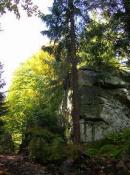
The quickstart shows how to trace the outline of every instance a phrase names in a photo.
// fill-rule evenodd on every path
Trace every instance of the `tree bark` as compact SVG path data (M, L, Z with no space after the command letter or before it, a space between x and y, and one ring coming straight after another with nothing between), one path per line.
M77 144L81 143L80 142L80 124L79 109L79 105L78 100L79 102L78 93L78 75L77 66L76 49L76 39L75 30L75 26L74 15L75 17L74 10L74 0L68 0L69 17L69 27L70 33L69 31L70 37L70 45L69 52L71 52L67 54L69 54L72 68L71 69L71 77L72 85L71 83L72 89L72 110L71 112L73 124L73 142Z

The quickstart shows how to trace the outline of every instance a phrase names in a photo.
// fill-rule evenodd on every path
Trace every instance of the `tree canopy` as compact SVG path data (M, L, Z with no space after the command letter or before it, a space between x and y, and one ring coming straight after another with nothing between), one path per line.
M7 11L11 11L12 12L19 18L20 16L20 12L19 7L21 7L27 12L28 16L30 16L34 13L38 13L36 14L40 13L38 10L38 6L33 4L34 3L30 0L1 0L0 5L0 14L2 15L6 13Z
M79 52L79 56L80 60L79 61L79 65L80 67L84 66L92 67L96 70L100 69L104 70L107 68L109 69L113 67L115 69L120 67L121 66L120 63L122 59L126 58L126 54L123 48L122 49L118 47L116 42L117 36L118 34L118 39L121 39L123 34L120 32L118 33L112 30L110 23L110 18L107 14L103 14L105 15L101 17L99 15L98 19L97 16L96 18L97 12L94 12L91 18L91 22L90 22L82 33L81 36L79 44L80 45Z
M56 129L58 125L58 112L59 108L62 98L62 85L55 70L55 62L53 57L46 52L42 51L39 51L38 53L34 55L24 63L18 68L14 75L13 81L8 93L7 99L9 106L9 112L6 120L8 120L8 127L14 133L18 133L23 135L24 136L25 131L26 131L30 128L41 126L41 127L48 128L54 132L56 132L55 128Z

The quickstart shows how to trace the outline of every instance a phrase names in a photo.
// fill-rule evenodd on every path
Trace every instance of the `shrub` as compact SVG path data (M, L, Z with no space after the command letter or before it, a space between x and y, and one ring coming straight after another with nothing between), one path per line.
M49 161L51 161L56 162L64 160L64 159L66 156L64 150L64 144L65 144L62 138L58 136L55 136L53 140L51 146L50 144L49 154L50 152L49 157L49 159L48 157Z
M35 132L33 133L32 138L29 144L29 152L30 158L40 163L45 163L59 161L63 159L64 157L64 153L63 155L64 149L64 140L58 135L52 133L48 130L47 129L37 128Z
M48 154L49 146L42 137L37 137L36 139L36 137L32 139L29 145L29 154L31 159L36 161L37 162L41 163L45 163L48 157Z
M75 160L79 158L80 154L83 149L84 148L80 146L82 145L74 144L70 143L72 144L66 144L65 147L64 151L66 156L68 159L72 159Z
M4 134L0 134L0 152L1 154L6 153L10 153L14 152L14 143L13 143L11 135L8 133L2 133Z

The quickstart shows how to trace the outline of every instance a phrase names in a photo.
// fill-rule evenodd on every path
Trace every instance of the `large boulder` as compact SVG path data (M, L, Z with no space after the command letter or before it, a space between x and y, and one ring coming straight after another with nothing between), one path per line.
M79 73L79 82L80 106L81 128L81 137L82 141L93 141L101 139L106 135L111 132L116 132L120 131L124 128L126 128L130 126L130 102L129 83L125 78L124 74L119 73L117 74L99 71L97 73L97 71L85 69L86 70L80 70ZM127 76L128 78L128 73Z
M130 74L126 72L125 73L117 72L119 73L97 71L86 69L82 69L80 70L79 71L79 94L80 110L81 140L84 142L88 142L98 140L103 138L108 134L112 132L118 132L125 128L130 127L130 97L129 80ZM69 91L68 96L67 105L68 111L70 111L71 105L71 91Z

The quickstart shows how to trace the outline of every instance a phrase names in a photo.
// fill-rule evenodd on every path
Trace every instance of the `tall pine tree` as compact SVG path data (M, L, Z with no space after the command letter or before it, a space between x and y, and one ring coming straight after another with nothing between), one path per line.
M79 112L78 95L78 78L77 65L76 48L76 38L75 27L75 23L74 19L75 17L75 13L74 0L68 0L68 10L69 14L68 15L68 19L70 24L69 25L71 26L68 26L69 28L70 48L68 50L68 55L71 61L72 69L71 69L72 87L72 92L73 90L72 97L72 111L73 129L73 142L75 143L79 143L80 141L80 129L79 116Z
M77 60L77 54L78 44L77 39L79 34L82 30L86 21L87 19L88 21L87 9L87 5L85 0L54 0L53 6L52 6L51 10L51 14L43 16L43 21L47 23L48 29L47 31L43 31L42 33L47 35L54 43L58 44L58 45L60 49L58 53L59 54L60 54L59 59L61 55L60 53L63 53L63 49L67 53L63 55L62 56L64 60L66 59L71 68L70 69L71 75L71 79L72 99L72 110L71 112L73 124L73 142L75 143L79 143L80 141L80 131L79 114L78 93L78 81Z

